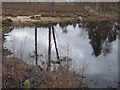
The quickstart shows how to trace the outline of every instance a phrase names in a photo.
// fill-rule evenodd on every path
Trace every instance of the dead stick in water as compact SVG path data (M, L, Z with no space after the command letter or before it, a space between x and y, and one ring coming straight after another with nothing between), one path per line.
M53 37L55 45L56 53L58 61L59 59L59 55L57 45L55 34L54 30L54 26L52 24L52 29Z

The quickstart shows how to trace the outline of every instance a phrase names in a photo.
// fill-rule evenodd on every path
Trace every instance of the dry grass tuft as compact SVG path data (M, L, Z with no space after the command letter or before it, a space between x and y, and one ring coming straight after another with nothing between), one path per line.
M64 63L64 64L57 66L57 69L53 71L45 71L44 73L44 77L45 83L40 86L39 88L83 88L82 84L81 86L81 81L79 80L79 76L78 75L73 68L71 70L71 66L72 67L70 63Z

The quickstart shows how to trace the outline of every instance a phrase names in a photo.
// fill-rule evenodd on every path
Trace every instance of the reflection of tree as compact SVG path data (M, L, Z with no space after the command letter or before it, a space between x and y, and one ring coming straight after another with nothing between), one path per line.
M68 29L67 31L67 26L71 23L65 22L67 23L59 23L59 25L62 29L63 33L66 33L67 35Z
M74 24L73 22L73 26L75 29L77 24L75 22Z
M108 36L109 43L110 42L111 42L115 40L116 40L117 36L117 30L113 29L115 30L111 30Z
M68 22L66 22L62 23L64 22L58 24L60 25L58 26L62 27L66 27L71 24Z
M102 52L105 56L106 55L111 52L112 48L111 50L111 42L115 40L116 40L117 36L117 31L114 27L113 29L113 24L115 23L111 22L89 22L88 24L88 21L86 25L86 22L84 26L88 29L88 33L90 41L90 43L93 49L93 55L97 56L96 57L100 55Z
M62 32L66 34L67 34L68 30L67 31L67 27L63 27L65 28L62 28Z
M72 23L74 22L63 22L65 23L61 22L63 23L59 23L59 25L62 29L63 33L67 33L66 34L68 33L67 26L70 25L72 25L75 29L77 24L76 22Z
M111 53L112 48L112 44L107 41L105 41L102 47L102 51L104 56L110 53Z

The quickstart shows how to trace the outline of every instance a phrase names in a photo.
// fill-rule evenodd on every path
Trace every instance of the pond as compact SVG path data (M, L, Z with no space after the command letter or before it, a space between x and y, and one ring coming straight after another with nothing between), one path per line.
M105 21L103 22L86 22L76 23L70 24L72 23L65 24L59 23L55 25L54 24L56 39L58 47L58 50L60 57L68 56L73 59L76 64L81 68L84 63L85 68L84 75L86 78L85 82L89 82L89 87L103 87L110 86L117 87L118 77L118 31L119 33L118 27L117 29L118 24L117 22L109 21L110 22ZM13 30L8 33L5 33L3 48L6 49L10 50L13 54L12 55L8 55L8 57L15 56L13 57L19 58L30 64L34 65L35 63L35 56L34 58L35 50L35 31L34 27L25 27L23 28L19 27L15 27ZM38 29L37 27L38 35L38 62L40 66L42 62L47 60L48 48L48 28L46 27L39 27ZM55 50L53 38L52 39L52 50L51 57L54 61L56 58L56 52Z

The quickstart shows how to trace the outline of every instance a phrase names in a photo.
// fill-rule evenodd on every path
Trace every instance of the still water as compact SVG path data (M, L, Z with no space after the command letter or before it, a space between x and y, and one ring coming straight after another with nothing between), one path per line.
M117 87L118 75L118 30L116 26L119 25L115 22L110 21L112 22L89 22L70 24L63 24L59 23L54 26L55 30L56 40L57 40L58 50L60 57L68 56L73 59L76 64L81 68L83 66L83 62L85 64L85 68L84 75L86 78L85 82L89 82L89 86L92 87L103 87L110 86ZM30 64L35 64L34 51L35 53L35 37L34 33L35 33L34 27L27 27L21 28L16 27L10 32L5 34L4 49L9 49L9 50L14 53L8 57L13 56L21 59ZM38 30L38 57L38 61L41 66L42 62L47 60L48 42L48 28L46 27L40 27L36 30ZM56 55L53 38L52 40L52 59L54 60L56 59Z

